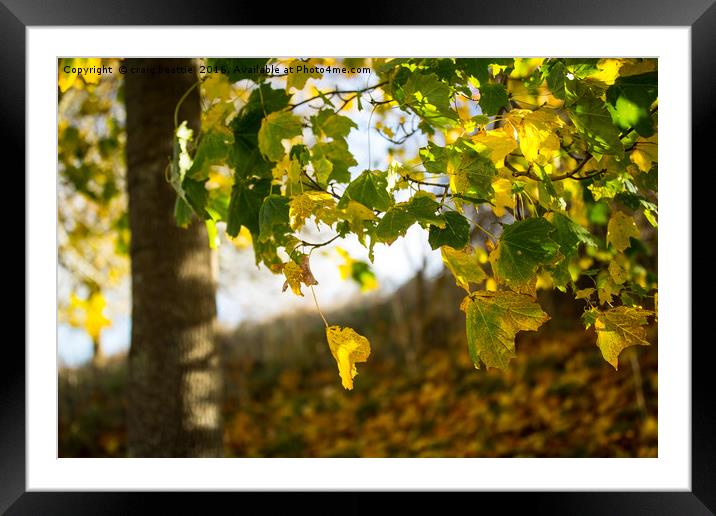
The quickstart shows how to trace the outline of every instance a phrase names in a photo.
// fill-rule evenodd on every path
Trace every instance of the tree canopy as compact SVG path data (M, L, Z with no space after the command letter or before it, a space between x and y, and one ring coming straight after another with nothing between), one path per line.
M375 245L390 245L416 224L424 229L431 248L440 251L445 265L466 295L460 308L465 312L469 354L475 367L507 367L515 352L515 334L537 329L550 317L537 302L538 289L559 289L585 304L584 323L596 331L596 342L605 360L617 369L619 352L631 345L645 345L644 327L657 309L657 278L650 240L657 229L658 125L657 61L653 59L473 58L326 59L206 59L200 61L199 86L204 104L201 129L197 134L175 116L175 146L165 174L177 193L175 219L183 227L196 216L207 224L210 246L217 246L219 230L233 239L251 240L257 264L285 277L284 289L301 296L318 282L309 268L312 251L353 234L367 249L372 262ZM61 145L60 176L92 203L106 210L116 196L115 177L84 169L72 159L72 146ZM352 329L332 326L325 320L329 345L345 388L352 389L357 363L367 360L371 350L367 339ZM371 167L369 134L367 169L355 170L362 159L347 137L358 129L355 113L369 112L369 133L389 141L391 161L383 170ZM127 243L120 209L111 218L118 251ZM118 136L110 134L91 143L109 159ZM370 281L367 264L353 261L356 281ZM73 141L73 124L60 124L60 140ZM61 75L59 89L69 90L79 79ZM318 227L320 240L308 240L305 230L308 223ZM356 79L361 66L371 70Z

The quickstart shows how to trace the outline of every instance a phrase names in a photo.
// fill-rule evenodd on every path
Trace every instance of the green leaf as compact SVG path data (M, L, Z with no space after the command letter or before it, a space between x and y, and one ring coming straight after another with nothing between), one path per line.
M314 161L324 159L328 161L332 164L332 170L329 175L327 181L336 181L340 183L348 183L351 179L350 168L358 164L350 150L347 143L343 138L329 142L320 142L314 145L311 150Z
M358 127L356 123L348 117L337 114L332 109L325 109L310 118L313 133L318 137L327 137L335 139L347 137L351 129Z
M456 119L456 113L451 109L450 104L451 89L449 85L439 79L436 74L425 75L418 73L411 73L404 87L405 97L405 103L409 105L421 115L425 118L430 119L431 123L441 125L445 122L439 119L445 117L452 119Z
M208 198L208 192L206 189L205 184L206 180L202 181L196 181L186 176L182 184L186 201L187 201L193 210L200 218L205 219L209 218L209 216L205 209Z
M312 161L314 171L316 180L320 185L325 186L333 170L333 163L325 158L321 158Z
M462 214L452 211L448 211L443 215L445 223L443 229L436 225L431 225L429 229L429 236L428 240L432 249L437 249L443 246L449 246L455 249L462 249L468 244L469 240L470 226L468 221Z
M644 74L625 77L619 77L606 92L607 106L615 125L624 130L635 129L641 136L648 137L654 134L654 125L649 111L651 106L658 96L658 76L656 71Z
M492 197L493 191L492 182L497 173L494 163L488 157L481 154L459 140L457 143L451 146L441 147L431 143L420 151L423 165L429 173L446 175L450 176L450 184L452 192L459 195L481 199L487 199Z
M281 140L285 139L289 139L302 134L302 130L301 119L289 112L276 112L270 114L263 119L258 135L258 144L261 151L267 158L273 161L279 161L285 153Z
M375 234L378 241L390 244L400 236L404 235L410 226L417 222L424 225L433 224L444 227L445 223L443 217L437 214L440 204L436 202L433 195L426 192L419 192L407 202L397 204L389 209L384 215L376 227Z
M553 225L543 218L532 218L516 222L505 227L497 246L490 256L494 272L498 280L517 292L535 295L536 270L538 266L550 264L557 253L559 246L550 236L555 230Z
M393 200L387 190L387 173L375 170L366 170L349 184L338 204L338 208L345 208L351 199L370 208L385 211L393 204Z
M279 240L285 234L290 232L289 205L289 198L279 195L268 195L264 199L259 212L259 240L266 241L272 238Z
M489 65L494 64L509 66L513 65L514 61L512 58L457 58L456 61L457 68L462 70L470 76L474 77L479 81L480 85L484 85L489 79Z
M236 173L228 210L227 232L231 237L236 237L240 230L241 226L245 226L252 234L259 234L259 212L264 199L269 194L271 181L267 178L255 179L247 179L240 177Z
M265 113L271 113L285 108L288 104L289 99L284 90L276 90L265 84L252 92L248 102L231 122L230 126L233 132L234 144L230 157L230 163L240 177L258 176L263 177L271 177L272 164L265 160L258 147L258 134Z
M536 330L550 318L541 308L534 299L528 296L512 292L498 292L478 291L465 298L461 307L466 313L466 326L469 353L475 367L479 369L482 363L485 367L507 368L510 360L515 356L515 336L519 331Z
M261 73L261 68L265 66L268 62L268 58L207 58L207 66L217 69L226 74L230 82L234 83L244 79L249 79L258 83L261 78L265 77L265 73Z
M547 85L554 97L561 100L565 100L565 83L566 69L564 63L557 61L550 67L546 77Z
M480 97L479 104L484 115L493 116L499 112L500 108L509 106L509 98L506 88L500 84L494 84L486 83L480 85Z
M188 176L196 180L203 180L208 178L209 171L211 166L225 163L230 153L233 142L227 140L226 136L217 132L208 132L202 136L191 167L187 173Z
M579 244L584 244L593 247L598 247L597 241L587 229L573 221L572 219L560 213L555 212L551 214L551 221L556 230L551 236L559 245L560 252L566 257L571 257L577 254Z
M590 152L602 155L623 155L624 151L623 145L619 137L621 131L613 124L611 116L604 102L590 93L586 93L568 111L569 115L578 131L587 143Z
M179 227L187 227L191 223L193 214L193 210L186 201L179 196L177 196L175 203L174 215L176 222Z

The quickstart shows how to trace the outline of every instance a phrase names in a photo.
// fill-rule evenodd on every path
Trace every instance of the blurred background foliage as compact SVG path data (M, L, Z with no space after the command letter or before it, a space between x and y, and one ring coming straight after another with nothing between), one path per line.
M464 314L457 309L464 294L444 269L440 256L410 232L371 266L357 242L337 242L318 255L311 267L321 283L323 311L332 322L357 328L373 343L371 360L362 366L353 392L343 391L312 300L279 292L284 279L254 269L251 235L244 229L236 238L224 240L218 251L220 341L225 370L224 439L227 457L396 457L419 456L462 457L653 457L657 456L657 323L648 327L649 346L624 350L617 372L599 354L593 329L586 331L580 319L587 302L552 289L550 275L538 277L539 303L552 318L537 332L522 332L517 337L517 356L506 371L475 370L466 351ZM104 331L129 311L128 284L130 238L126 210L123 85L119 74L88 75L64 74L61 66L58 84L58 247L60 286L58 301L60 323L81 329L93 342L92 364L59 368L59 456L64 457L121 457L126 455L126 352L107 357L102 348ZM384 138L374 138L371 166L388 168L395 158L409 165L419 163L418 147L426 141L418 131L415 144L402 138L415 132L414 121L392 111L357 112L354 99L346 110L360 127L347 138L363 167L368 124ZM569 214L604 240L607 230L611 183L565 181L561 185L572 199ZM642 236L621 259L634 287L649 291L656 283L656 228L646 215L636 217ZM535 67L523 59L509 78L514 97L527 107L556 101L526 80ZM578 286L629 305L636 292L616 286L603 270L598 277L584 278ZM495 215L511 221L517 198L508 190L489 215L471 213L485 229L496 231ZM589 246L574 261L575 273L601 268L615 260L613 253ZM641 150L632 154L635 167L652 171L635 176L648 189L656 190L656 156ZM243 317L222 319L222 299L235 295L234 286L242 293L243 305L225 304ZM226 170L214 167L207 187L218 191L230 189ZM490 244L476 232L470 236L481 263L486 263ZM231 85L235 110L245 103L250 91L239 83ZM225 113L226 103L217 103L204 109L203 124ZM74 59L73 66L119 65L116 59ZM474 106L455 101L461 117L475 116ZM305 96L311 96L321 84L311 78L305 85ZM494 280L488 278L485 289L495 290ZM446 131L445 143L459 137ZM633 200L624 196L616 200L625 205Z
M593 329L586 333L579 321L580 310L565 294L541 292L539 301L553 318L539 331L517 335L517 357L506 372L494 369L476 372L465 350L464 316L453 308L463 295L447 274L420 284L415 278L386 299L377 299L325 314L334 321L360 328L375 345L370 361L362 365L354 390L348 393L338 383L335 364L325 343L324 328L314 314L299 313L260 324L248 323L220 335L225 370L224 437L227 456L244 457L657 457L657 364L656 327L652 324L647 334L652 346L624 350L618 372L602 359L594 343ZM126 356L117 355L101 370L89 366L61 370L59 382L59 456L120 457L125 454L124 391L126 379ZM422 305L415 289L423 290Z

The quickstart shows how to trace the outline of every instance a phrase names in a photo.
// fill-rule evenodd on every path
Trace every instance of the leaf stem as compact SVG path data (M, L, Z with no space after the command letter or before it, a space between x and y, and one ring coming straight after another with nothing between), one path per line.
M193 84L189 87L179 100L175 108L174 115L174 123L175 131L178 127L178 118L179 110L181 106L191 92L199 85L203 82L203 79L199 79Z
M481 226L479 223L475 222L474 221L475 226L482 231L488 235L494 243L497 241L497 238L490 232Z
M313 285L309 285L310 288L314 302L319 314L323 321L327 329L329 325L319 306L315 292Z

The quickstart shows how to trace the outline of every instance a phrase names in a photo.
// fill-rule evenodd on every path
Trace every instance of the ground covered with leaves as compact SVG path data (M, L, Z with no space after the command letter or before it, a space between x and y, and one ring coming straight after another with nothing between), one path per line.
M226 394L224 408L226 456L237 457L657 457L657 359L656 326L649 327L648 338L652 345L629 348L620 355L618 371L604 361L595 343L596 335L555 317L538 332L522 332L517 339L517 356L506 371L474 368L467 351L462 321L446 321L428 316L419 353L407 354L398 344L401 328L389 321L374 320L372 312L365 312L357 318L371 317L374 322L367 333L376 344L369 361L361 366L354 390L346 391L339 382L335 362L325 346L322 328L302 330L297 337L305 347L294 357L283 352L292 343L274 344L263 332L247 336L263 353L236 351L245 347L232 336L225 337ZM126 453L124 416L125 358L116 357L102 369L61 370L60 379L59 444L60 456L122 456ZM274 323L260 330L274 332L273 340L281 341L282 325ZM296 328L295 322L308 319L305 315L284 323L284 328Z

